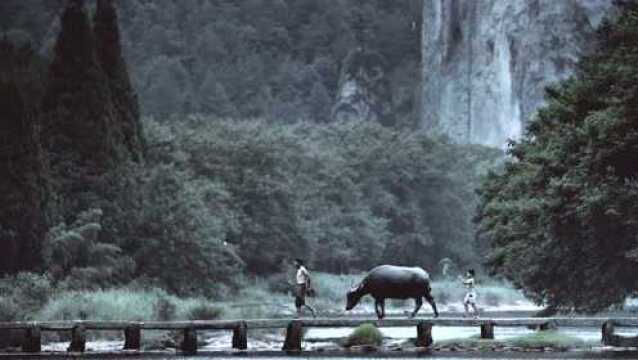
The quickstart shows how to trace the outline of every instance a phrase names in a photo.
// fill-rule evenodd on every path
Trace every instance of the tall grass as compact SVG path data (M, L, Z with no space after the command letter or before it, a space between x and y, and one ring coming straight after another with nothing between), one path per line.
M274 292L267 282L262 279L245 280L239 292L223 301L211 302L202 298L179 298L160 289L119 288L103 290L55 292L45 304L30 317L39 320L67 320L82 319L105 320L175 320L227 318L256 318L272 316L289 316L294 310L294 301L292 292ZM339 275L323 273L313 273L313 285L316 290L316 297L307 299L309 303L316 307L320 312L344 312L346 293L352 286L359 283L364 275ZM490 305L511 304L525 299L518 291L501 283L491 281L478 284L479 301ZM437 281L432 284L434 296L440 304L460 302L464 295L465 290L461 283L456 281ZM15 304L5 301L0 308L0 315L6 317ZM372 304L371 297L364 297L363 304L368 306Z
M192 319L196 316L205 314L209 318L215 314L219 317L222 311L204 299L198 298L189 298L183 299L168 294L164 291L159 289L145 290L134 290L124 288L92 291L74 291L61 293L51 299L39 312L38 319L47 320L70 320L81 319L104 320L128 320L132 321Z

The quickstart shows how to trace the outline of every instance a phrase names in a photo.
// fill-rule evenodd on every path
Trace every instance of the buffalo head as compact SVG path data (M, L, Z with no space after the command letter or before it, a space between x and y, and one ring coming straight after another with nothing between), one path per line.
M347 299L346 310L350 310L354 308L359 302L361 298L364 294L362 290L363 286L359 285L358 287L351 288L347 293Z

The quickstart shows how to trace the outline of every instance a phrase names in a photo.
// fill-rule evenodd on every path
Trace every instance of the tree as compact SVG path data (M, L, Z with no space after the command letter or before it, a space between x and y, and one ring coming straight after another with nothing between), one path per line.
M117 13L112 0L98 0L94 21L94 29L96 44L97 57L102 69L106 75L116 113L116 122L111 125L113 132L120 132L123 137L123 143L133 159L140 159L143 152L144 142L140 120L140 113L137 95L133 89L122 51Z
M79 214L72 224L61 223L50 229L46 236L43 246L43 262L49 276L55 281L60 283L64 289L81 289L100 288L111 285L119 281L130 278L135 265L131 257L122 253L122 249L114 244L99 242L99 234L102 230L101 221L103 212L99 209L91 209Z
M97 60L93 32L90 26L83 0L69 0L61 18L61 30L56 43L54 57L50 66L47 86L42 107L43 140L50 160L57 206L55 214L69 220L78 213L91 207L100 192L96 180L115 164L122 156L120 151L121 137L115 129L116 115L107 78Z
M0 268L0 274L37 269L40 261L41 240L44 234L45 224L44 208L45 190L45 164L40 143L37 118L38 114L34 106L40 96L42 85L39 78L38 62L33 53L28 47L18 49L6 40L0 40L0 145L0 191L3 195L0 202ZM26 95L31 100L25 100Z
M492 173L481 188L481 202L477 218L480 237L489 244L488 265L492 272L502 274L524 290L538 303L560 310L598 311L624 302L627 297L636 295L638 280L634 275L638 270L638 166L634 155L638 152L638 68L635 60L638 55L638 3L629 2L622 6L622 13L615 23L606 23L599 30L599 48L595 55L588 56L580 63L577 75L548 90L546 98L548 104L528 126L520 142L512 144L509 152L513 158L500 173Z
M1 123L0 132L2 146L0 162L0 190L3 194L0 215L0 242L3 250L0 256L0 273L12 273L17 271L37 268L39 262L40 246L40 238L43 233L43 221L42 210L43 190L40 186L42 181L42 161L34 117L26 108L16 85L11 82L0 82L0 115Z
M201 107L202 113L209 114L213 114L221 118L237 118L237 110L234 105L230 100L225 89L222 84L217 81L213 72L209 70L199 90L199 95L201 98Z

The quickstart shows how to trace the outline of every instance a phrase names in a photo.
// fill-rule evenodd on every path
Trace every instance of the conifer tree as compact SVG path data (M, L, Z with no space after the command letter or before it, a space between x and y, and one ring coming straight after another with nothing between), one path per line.
M42 239L44 231L44 219L42 215L43 186L42 181L43 164L37 130L36 113L29 103L25 102L19 86L15 78L15 74L22 74L21 70L30 66L29 53L16 49L8 41L0 41L0 61L1 65L0 78L0 194L0 265L0 274L13 273L22 270L31 270L38 266ZM25 88L24 92L34 95L29 88Z
M140 159L143 151L144 144L140 119L139 103L131 82L125 61L123 57L117 13L112 0L98 0L96 13L94 19L94 31L96 42L97 58L108 79L108 85L111 91L116 112L117 122L115 126L123 136L124 144L134 159Z
M117 162L120 137L113 127L116 118L107 79L96 58L95 42L83 0L68 0L61 21L61 30L56 43L53 60L50 66L47 87L43 102L43 140L47 149L53 176L53 184L57 198L55 215L62 215L66 220L83 210L93 206L93 202L99 197L99 178Z

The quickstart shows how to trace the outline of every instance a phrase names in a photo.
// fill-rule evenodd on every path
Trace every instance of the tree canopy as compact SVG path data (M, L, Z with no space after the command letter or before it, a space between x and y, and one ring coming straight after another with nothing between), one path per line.
M120 18L112 0L85 1L63 0L60 27L49 64L33 51L3 41L0 79L2 135L8 147L0 161L4 175L0 187L7 195L0 207L0 244L8 250L1 255L0 274L12 274L24 270L43 272L54 287L66 289L99 288L136 281L158 286L177 294L222 295L237 288L245 276L274 276L293 257L304 257L313 270L359 272L384 262L422 266L433 272L441 258L449 258L461 265L477 264L471 217L477 199L473 191L482 173L502 155L501 151L478 146L452 144L405 126L386 126L373 122L330 122L331 106L339 78L341 59L357 44L365 48L366 57L351 57L345 64L354 73L367 64L406 79L417 60L418 48L399 41L393 44L390 34L409 32L409 42L418 40L414 27L395 24L413 17L406 6L374 0L355 11L355 2L338 1L334 7L318 6L317 1L199 1L183 7L174 2L121 1ZM132 50L133 78L143 73L142 108L152 115L143 120L123 53ZM379 94L386 94L391 86L403 87L405 96L417 82L381 81ZM384 24L373 16L381 12L394 24ZM192 34L197 47L185 42L185 34ZM146 44L139 49L130 48L131 40ZM120 21L130 30L120 33ZM412 52L397 55L404 46ZM393 46L392 54L382 49ZM289 10L295 17L283 16Z
M622 6L622 14L613 22L605 22L598 31L598 48L595 54L582 60L575 76L547 90L547 104L529 124L522 139L512 144L509 153L511 158L502 171L491 173L480 190L481 198L478 215L479 237L489 244L489 268L511 280L540 304L564 310L598 311L623 302L629 296L635 296L638 286L638 182L638 3L629 1Z

